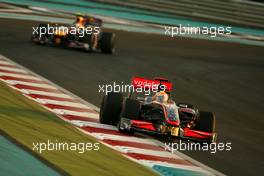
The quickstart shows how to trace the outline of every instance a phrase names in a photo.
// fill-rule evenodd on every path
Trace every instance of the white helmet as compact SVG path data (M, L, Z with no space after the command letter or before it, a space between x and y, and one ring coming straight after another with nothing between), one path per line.
M169 98L168 94L163 91L159 91L161 92L157 92L153 97L153 101L156 101L160 103L167 103Z

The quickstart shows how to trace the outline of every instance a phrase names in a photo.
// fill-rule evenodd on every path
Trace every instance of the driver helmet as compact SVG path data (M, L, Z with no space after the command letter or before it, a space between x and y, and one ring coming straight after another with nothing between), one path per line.
M159 91L161 92L157 92L153 97L153 101L156 101L163 104L168 102L169 97L167 93L164 91Z
M76 26L77 27L84 27L85 21L85 20L84 16L80 15L77 15L76 18L76 24L75 22Z

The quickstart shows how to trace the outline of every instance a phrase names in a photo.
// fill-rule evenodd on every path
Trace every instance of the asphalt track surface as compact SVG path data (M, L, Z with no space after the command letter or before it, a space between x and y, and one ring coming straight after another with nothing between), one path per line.
M77 50L69 50L53 47L36 45L28 41L32 31L32 27L36 22L0 19L0 53L76 94L89 102L99 106L103 94L98 92L98 84L113 84L113 80L119 83L129 83L130 78L134 75L148 77L163 76L172 80L174 84L173 98L178 102L189 102L197 105L200 110L210 110L216 114L217 120L218 142L232 142L232 151L218 151L215 155L208 152L184 152L203 163L228 175L260 175L264 166L263 156L264 136L263 128L264 124L264 92L264 48L239 44L183 38L171 38L164 36L114 31L117 35L117 53L113 55L94 53L87 53Z

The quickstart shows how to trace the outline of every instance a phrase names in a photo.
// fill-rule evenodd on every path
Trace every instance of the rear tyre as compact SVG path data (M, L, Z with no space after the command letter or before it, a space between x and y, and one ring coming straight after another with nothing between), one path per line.
M32 41L34 42L38 44L43 45L45 44L45 40L48 36L48 25L44 23L40 23L37 28L37 33L32 34L31 38L31 42ZM34 41L34 39L38 39L37 42Z
M211 133L215 133L215 127L216 121L215 116L212 112L200 111L199 114L200 112L199 120L197 124L194 128L194 130L195 130ZM216 134L211 140L207 141L209 143L215 142L216 138Z
M101 49L102 53L104 53L111 54L115 52L115 35L114 33L106 32L102 32L102 34L100 42Z
M100 123L104 124L115 125L119 122L121 110L122 110L123 95L120 93L111 92L103 98L100 109L100 114L99 119Z

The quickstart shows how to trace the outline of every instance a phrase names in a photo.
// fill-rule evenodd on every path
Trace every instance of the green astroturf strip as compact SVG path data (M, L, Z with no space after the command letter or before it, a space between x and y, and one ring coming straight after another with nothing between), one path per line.
M47 166L31 155L15 145L2 136L0 136L0 175L6 176L9 175L20 176L39 175L54 176L61 175Z
M178 168L172 168L158 165L154 165L153 168L155 170L165 176L206 176L206 174L205 173L197 172L199 171L186 170Z
M14 139L18 143L28 150L32 152L33 143L40 142L47 142L47 140L70 143L96 143L97 141L93 138L80 132L71 125L63 121L52 113L46 110L31 100L28 99L0 82L0 130ZM41 154L34 151L38 158L40 158L44 161L48 160L48 165L50 165L57 169L58 168L71 175L76 175L80 176L84 175L103 176L108 176L112 175L119 176L132 176L145 175L143 176L155 175L155 173L149 169L133 162L124 157L119 153L111 149L100 144L100 148L99 151L87 151L83 153L79 153L76 151L45 151Z

